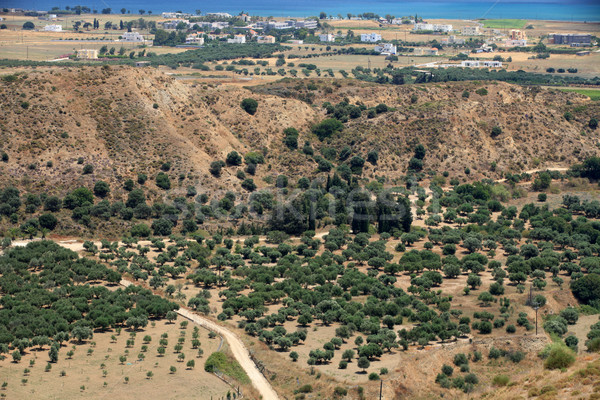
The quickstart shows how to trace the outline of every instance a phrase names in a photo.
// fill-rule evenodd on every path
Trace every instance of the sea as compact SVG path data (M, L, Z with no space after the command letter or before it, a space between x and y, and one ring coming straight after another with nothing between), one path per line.
M468 20L485 18L490 19L513 19L579 21L595 22L600 20L600 0L510 0L483 1L469 0L456 1L444 0L406 1L390 0L234 0L203 1L195 0L183 0L168 2L161 0L87 0L79 0L73 3L57 0L0 0L0 7L15 7L34 10L50 10L53 6L63 9L67 6L84 5L101 12L102 9L109 8L115 13L124 8L134 14L138 14L140 10L150 11L154 14L169 11L178 11L196 13L199 9L202 13L213 12L225 12L235 15L243 11L252 15L280 17L300 17L317 16L323 11L329 16L347 18L348 12L355 15L369 12L384 16L388 14L398 17L416 14L426 19L461 19Z

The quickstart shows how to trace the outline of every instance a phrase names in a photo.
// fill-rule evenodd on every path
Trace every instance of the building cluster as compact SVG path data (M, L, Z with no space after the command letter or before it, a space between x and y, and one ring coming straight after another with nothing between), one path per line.
M213 30L216 29L224 29L230 26L229 22L223 22L219 21L215 22L196 22L192 23L186 19L172 19L161 23L163 29L169 30L173 30L182 24L188 29L197 24L200 28Z
M482 34L482 32L479 25L475 26L468 26L461 28L461 34L464 36L477 36Z
M413 27L414 32L415 31L424 31L443 32L448 33L446 32L450 32L453 30L453 26L448 24L441 24L419 23L415 23Z

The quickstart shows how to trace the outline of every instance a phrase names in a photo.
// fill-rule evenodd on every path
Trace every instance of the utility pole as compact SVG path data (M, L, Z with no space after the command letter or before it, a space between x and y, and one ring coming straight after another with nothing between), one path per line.
M382 400L382 386L383 382L384 381L380 380L380 387L379 400Z

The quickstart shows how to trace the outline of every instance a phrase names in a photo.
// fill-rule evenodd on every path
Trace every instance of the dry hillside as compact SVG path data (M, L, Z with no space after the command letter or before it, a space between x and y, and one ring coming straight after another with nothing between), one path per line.
M517 172L528 168L571 164L593 154L600 154L598 131L591 131L587 126L590 117L599 115L600 106L583 96L501 83L457 83L394 87L350 81L320 80L309 91L305 80L288 80L251 89L180 81L151 69L136 69L125 67L85 67L76 69L48 68L27 71L13 79L3 79L0 84L0 148L9 155L8 163L0 163L0 181L39 191L62 192L67 188L104 179L114 187L144 171L152 180L164 160L174 165L169 173L176 189L199 184L206 191L241 189L233 171L225 169L222 178L213 178L207 170L211 162L225 157L232 149L244 153L251 150L262 151L266 156L266 164L258 168L256 183L261 187L264 175L286 174L293 177L315 174L316 163L300 152L290 152L282 143L282 129L292 126L300 131L300 148L309 139L317 150L326 144L339 148L352 144L354 153L364 156L374 148L380 153L378 166L374 167L367 163L365 176L384 175L395 179L404 173L415 143L420 142L426 146L425 170L446 171L463 177L465 167L470 167L472 177L498 177L501 171ZM310 132L310 126L326 117L321 105L325 100L335 104L343 100L371 107L383 102L394 109L369 120L366 114L347 123L343 133L322 144ZM253 117L242 110L239 105L245 97L254 97L260 105ZM82 166L76 162L81 157L94 167L94 174L82 175ZM490 137L491 128L498 125L504 132L496 138ZM562 115L569 109L575 118L569 122ZM490 93L484 96L474 93L482 86ZM491 172L491 162L497 162L497 172ZM471 97L462 97L466 89Z

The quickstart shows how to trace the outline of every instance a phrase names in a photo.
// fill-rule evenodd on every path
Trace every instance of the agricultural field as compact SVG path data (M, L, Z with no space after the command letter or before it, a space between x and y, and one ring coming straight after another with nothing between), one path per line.
M188 324L182 327L180 318L175 321L153 321L146 327L138 330L120 329L97 333L92 338L80 343L74 340L64 343L56 363L49 362L48 345L28 349L19 362L14 362L10 355L0 362L0 380L7 383L0 392L1 397L12 398L34 397L40 399L81 398L105 398L126 399L134 397L143 390L147 399L164 399L164 387L169 386L169 397L185 399L200 393L217 398L225 396L227 392L233 392L232 388L213 374L204 371L204 362L220 345L219 337L209 338L209 331ZM161 340L166 340L164 355L157 352ZM174 348L184 338L181 351ZM193 347L192 340L199 340L201 344ZM193 360L194 366L187 366ZM183 354L186 358L178 358Z
M589 97L591 100L596 101L600 100L600 90L596 89L586 89L580 88L582 89L564 88L560 88L559 90L566 92L573 92L581 94Z
M525 28L526 20L518 19L486 19L482 21L485 28L500 29L521 29Z

